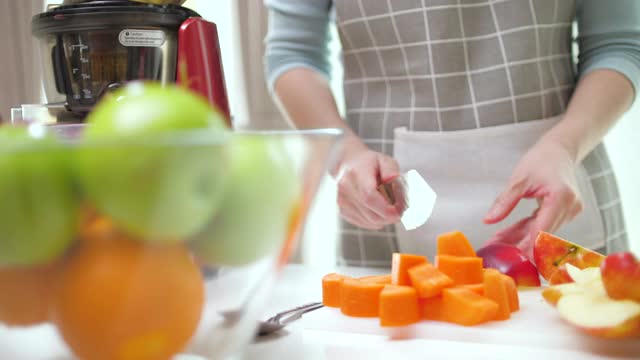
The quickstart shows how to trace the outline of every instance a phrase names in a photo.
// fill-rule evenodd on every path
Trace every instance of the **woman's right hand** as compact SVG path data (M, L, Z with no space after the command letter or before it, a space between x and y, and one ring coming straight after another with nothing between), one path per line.
M350 223L363 228L373 230L378 230L387 225L393 224L399 221L401 214L399 210L388 202L382 194L378 191L378 187L382 182L390 180L399 175L399 168L397 162L392 158L384 154L373 151L352 135L346 142L344 155L337 168L338 196L337 200L341 216Z

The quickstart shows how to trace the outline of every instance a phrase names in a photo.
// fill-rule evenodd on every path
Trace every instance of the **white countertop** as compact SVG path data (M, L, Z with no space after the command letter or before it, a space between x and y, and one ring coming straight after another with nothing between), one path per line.
M280 333L261 339L249 346L246 359L376 359L426 358L431 359L506 359L510 360L541 359L547 360L556 359L640 359L640 341L617 341L596 339L582 334L560 320L554 310L541 299L539 289L521 293L522 309L507 322L496 322L476 327L464 327L446 323L422 322L419 326L392 332L378 326L376 319L358 319L342 316L337 309L324 308L307 314ZM283 310L321 299L321 278L324 274L335 271L354 276L368 275L381 272L380 270L356 268L332 269L320 269L291 264L284 271L264 312L265 318Z
M360 359L394 359L415 358L432 360L436 359L539 360L565 360L640 359L640 344L639 340L619 341L597 339L580 333L574 328L563 322L552 308L542 300L539 289L520 292L521 310L512 314L510 321L494 322L473 327L465 327L447 323L422 321L418 325L393 331L379 327L377 319L360 319L343 316L338 309L324 308L308 313L279 333L261 339L248 346L245 356L246 360L295 359L313 360ZM278 312L321 299L321 277L327 273L336 271L350 276L361 276L381 273L381 270L361 268L313 268L297 265L290 265L285 268L263 313L265 319ZM45 359L69 359L70 355L51 326L46 325L22 332L8 332L0 326L0 360ZM202 359L201 357L182 356L178 359Z

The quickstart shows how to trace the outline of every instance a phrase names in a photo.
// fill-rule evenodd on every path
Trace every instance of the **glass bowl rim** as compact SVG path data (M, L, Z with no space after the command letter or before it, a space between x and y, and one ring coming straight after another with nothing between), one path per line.
M57 141L45 142L30 142L20 143L4 148L0 144L0 152L25 152L62 149L72 149L95 148L102 149L117 148L124 145L134 147L162 147L171 146L179 148L185 147L220 146L228 144L232 138L295 139L314 139L327 138L339 141L345 134L345 130L336 127L301 129L249 130L228 130L222 131L218 128L178 129L162 133L158 133L141 136L105 136L104 138L86 139L80 136L75 137L70 133L64 134L68 130L72 131L84 129L87 124L67 124L53 125L31 124L26 126L33 139L41 139L49 136Z

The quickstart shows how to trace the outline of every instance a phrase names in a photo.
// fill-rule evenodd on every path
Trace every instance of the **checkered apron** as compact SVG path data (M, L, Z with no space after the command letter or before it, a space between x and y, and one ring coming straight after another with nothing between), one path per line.
M394 129L402 126L412 131L440 132L475 129L548 118L564 113L575 84L575 70L572 55L572 25L575 14L575 0L334 0L337 25L343 47L344 83L347 122L370 148L390 155L394 153ZM605 149L601 144L583 162L593 188L607 238L600 251L616 251L628 248L617 185ZM394 225L378 231L365 230L343 221L337 258L342 265L361 266L388 266L392 252L399 251Z

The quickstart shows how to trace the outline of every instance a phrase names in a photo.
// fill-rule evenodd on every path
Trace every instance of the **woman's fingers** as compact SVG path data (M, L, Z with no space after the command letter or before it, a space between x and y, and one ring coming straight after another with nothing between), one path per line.
M563 187L539 197L537 199L539 206L531 216L521 219L516 223L496 233L487 243L494 243L499 242L518 246L526 255L531 256L535 240L540 231L555 232L564 224L570 221L582 211L582 202L576 192L571 187Z
M400 215L398 210L392 205L388 203L384 197L377 189L379 182L380 174L379 163L385 163L387 175L392 173L397 166L391 165L391 162L395 163L395 160L387 160L379 161L376 157L384 157L384 155L371 152L373 156L369 161L365 161L358 163L342 172L341 176L338 182L338 204L341 214L344 218L358 226L370 229L379 229L386 225L392 224L398 221Z
M501 221L508 216L518 203L524 196L528 184L524 181L519 181L514 183L510 183L507 187L497 198L485 216L484 221L487 224L493 224Z
M392 158L387 156L382 155L377 157L377 162L378 162L377 166L379 175L377 182L386 182L391 180L398 176L399 176L400 172L398 164L396 160Z
M491 239L486 242L487 244L496 243L504 243L516 246L529 234L534 223L536 219L535 216L535 211L534 214L528 217L524 218L502 230L498 231Z
M537 236L538 231L556 232L560 226L573 219L582 209L582 203L578 195L575 190L567 186L565 186L552 191L542 198L536 223L532 231L532 236Z

